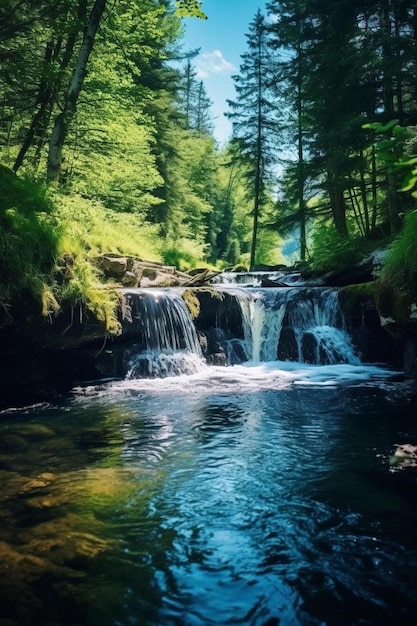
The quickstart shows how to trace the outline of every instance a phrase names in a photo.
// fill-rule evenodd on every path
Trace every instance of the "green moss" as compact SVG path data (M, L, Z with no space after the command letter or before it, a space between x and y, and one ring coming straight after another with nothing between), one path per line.
M339 297L343 310L347 313L353 312L357 306L369 300L375 300L375 286L374 282L368 282L366 283L349 285L340 289L339 293Z
M182 298L183 298L190 312L192 319L196 319L200 313L200 302L195 294L195 290L187 289L182 293Z
M376 287L376 305L379 312L384 318L391 318L398 323L403 324L408 323L413 309L417 303L417 299L415 291L415 283L408 286L403 284L395 284L392 280L381 277Z
M383 317L390 317L400 324L409 322L413 307L417 302L417 210L406 215L403 230L392 244L383 269L379 278L376 282L376 302L378 310Z

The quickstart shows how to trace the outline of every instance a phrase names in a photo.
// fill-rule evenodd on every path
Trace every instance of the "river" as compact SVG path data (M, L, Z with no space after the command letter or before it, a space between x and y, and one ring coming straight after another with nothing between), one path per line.
M208 373L151 381L121 381L77 389L60 404L36 406L1 414L1 508L0 615L12 624L165 625L381 624L417 616L417 507L414 469L392 469L389 460L397 443L417 442L416 402L409 384L367 366L299 367L286 370L270 364L263 370L258 367L214 368Z
M417 616L417 523L416 468L391 465L396 444L417 444L416 386L398 373L377 365L359 363L310 364L285 361L254 361L223 367L204 365L196 355L187 355L196 365L182 374L115 380L75 386L71 392L49 403L0 412L0 625L5 626L183 626L368 625L410 621Z

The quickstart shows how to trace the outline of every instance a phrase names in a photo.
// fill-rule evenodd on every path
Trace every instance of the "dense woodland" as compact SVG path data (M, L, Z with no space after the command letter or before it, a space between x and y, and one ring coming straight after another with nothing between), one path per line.
M219 147L214 138L210 99L194 68L198 50L184 50L182 38L187 19L204 19L204 3L153 0L2 0L0 9L0 293L2 324L10 318L15 300L38 301L44 316L58 310L63 300L82 301L105 319L114 303L97 292L98 273L89 260L105 251L164 261L185 270L203 264L220 269L241 264L247 267L283 262L283 241L290 239L299 242L289 262L300 261L320 270L358 261L371 250L394 240L392 269L395 281L414 282L417 274L415 191L417 179L417 6L410 0L275 0L268 2L264 13L258 9L247 29L247 44L235 82L236 98L227 105L234 131L227 146Z

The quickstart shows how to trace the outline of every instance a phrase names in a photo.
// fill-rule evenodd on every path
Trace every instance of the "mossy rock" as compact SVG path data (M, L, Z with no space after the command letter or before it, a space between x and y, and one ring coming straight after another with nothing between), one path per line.
M353 314L359 305L359 307L366 303L369 304L375 304L375 285L373 281L370 282L350 285L343 287L339 290L339 300L344 313Z
M379 313L383 318L392 320L399 324L417 324L417 317L416 313L417 303L417 299L415 291L414 283L410 283L410 288L404 285L398 286L388 279L382 279L377 282L376 289L376 305Z
M186 304L192 318L195 319L199 316L200 312L200 302L196 295L194 290L187 289L182 293L182 297Z

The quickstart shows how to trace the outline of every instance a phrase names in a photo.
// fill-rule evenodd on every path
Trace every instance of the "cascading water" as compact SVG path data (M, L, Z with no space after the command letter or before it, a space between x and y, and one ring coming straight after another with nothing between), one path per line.
M344 328L343 317L339 307L337 290L331 289L300 287L262 288L223 287L224 291L235 300L241 313L241 329L229 328L229 336L218 342L226 357L226 365L282 361L315 364L336 364L340 363L359 364L348 335ZM181 290L170 289L158 290L145 290L136 289L124 291L124 331L136 341L130 354L127 378L162 378L198 372L205 365L202 352L194 322L181 295ZM220 315L216 315L217 332L223 333L228 321ZM222 314L227 318L227 310Z
M203 357L197 334L187 307L180 294L174 290L125 290L124 295L123 314L124 328L128 327L131 334L141 341L136 352L130 359L127 378L149 377L162 378L168 376L183 374L192 374L201 367Z
M282 271L276 270L278 271L269 271L235 272L223 272L215 276L210 280L210 284L218 286L221 285L234 285L255 286L253 287L261 286L264 281L278 282L289 286L297 284L303 284L299 272L293 271L295 272Z
M336 289L305 288L281 288L253 289L231 288L228 292L234 294L241 308L244 339L240 344L248 361L259 362L267 362L279 360L323 364L347 363L356 364L360 362L353 350L349 336L346 332ZM224 343L229 362L236 360L236 339Z

